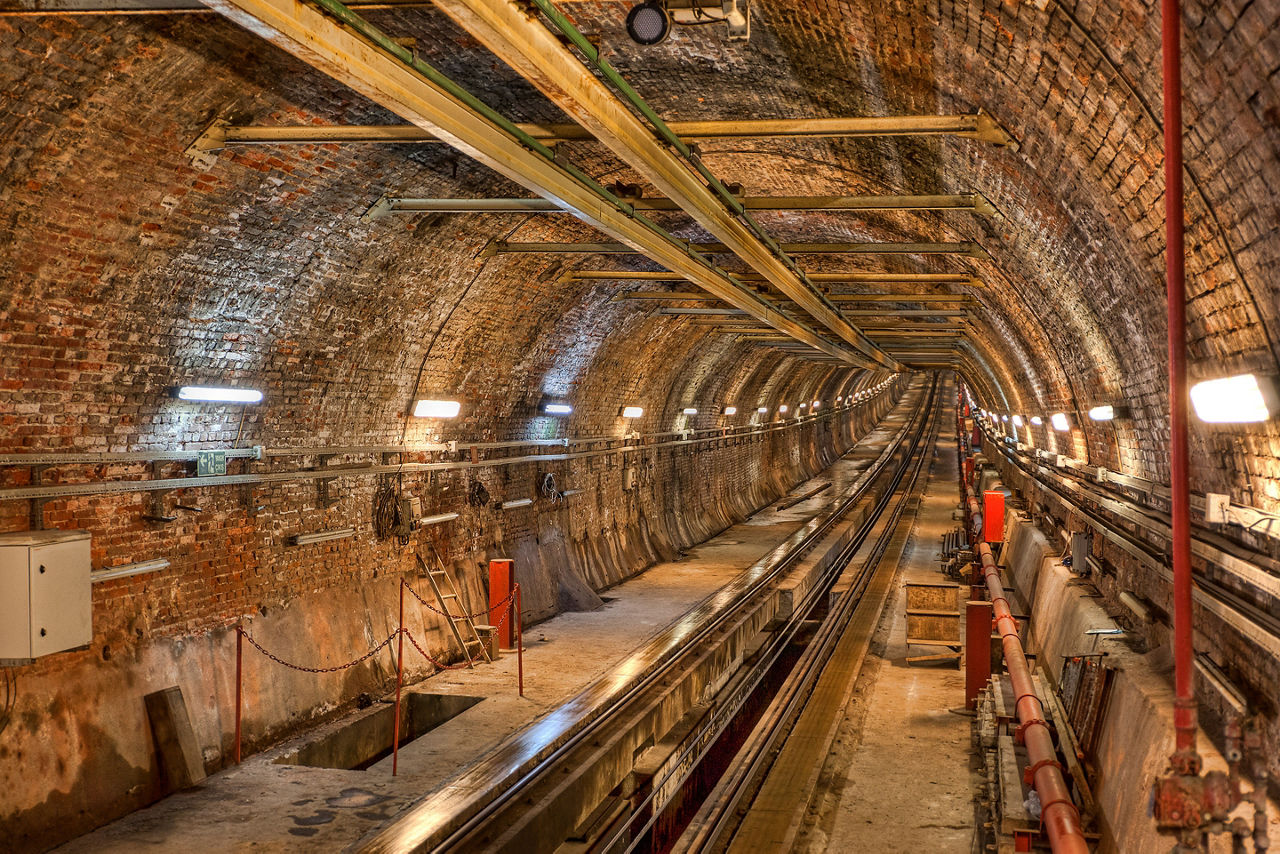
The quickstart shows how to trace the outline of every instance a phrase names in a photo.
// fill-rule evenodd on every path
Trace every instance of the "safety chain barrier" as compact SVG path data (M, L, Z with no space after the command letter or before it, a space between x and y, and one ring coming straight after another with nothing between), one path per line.
M451 619L458 619L465 618L473 620L483 617L487 617L497 608L508 609L515 597L514 593L510 594L507 598L479 612L469 614L451 615L430 604L410 586L407 582L403 582L410 593L423 607L436 614ZM504 611L503 621L506 619L506 612Z
M424 649L404 625L404 590L408 589L418 601L430 610L449 619L462 619L444 613L428 604L402 578L400 588L399 626L386 638L366 653L351 661L328 667L309 667L286 661L265 648L239 624L236 625L235 764L241 763L242 749L243 670L243 644L245 640L265 657L278 664L292 670L309 673L333 673L348 669L370 659L398 639L399 644L396 656L396 690L393 744L393 776L397 774L404 662L403 638L407 636L411 644L437 671L466 669L472 667L475 661L463 648L466 663L448 664L437 659ZM468 617L488 616L496 608L503 608L502 614L495 628L500 630L514 609L519 617L520 603L520 588L517 583L509 596L486 611ZM519 695L523 697L523 664L522 621L516 619L516 646Z

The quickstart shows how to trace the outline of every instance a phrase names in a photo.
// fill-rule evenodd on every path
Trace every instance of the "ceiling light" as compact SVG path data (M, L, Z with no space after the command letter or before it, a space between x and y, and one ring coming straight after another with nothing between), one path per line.
M1014 426L1019 428L1024 426L1023 420L1021 416L1016 414L1012 416L1012 421Z
M660 43L668 37L671 29L671 19L662 0L650 0L632 8L626 19L626 30L631 39L640 45L649 46Z
M779 413L785 414L788 410L788 405L780 405L778 408Z
M726 406L723 410L723 415L727 416L731 416L737 413L737 406Z
M460 403L456 401L425 399L419 399L416 404L413 413L415 417L432 418L452 418L457 416L460 410Z
M1112 405L1102 405L1090 409L1088 413L1089 419L1096 421L1109 421L1114 419L1116 414L1115 409Z
M621 417L626 418L639 418L643 416L644 408L637 406L625 406L621 412Z
M761 414L766 414L768 411L768 407L764 406L760 406L762 407L758 407L757 412Z
M567 415L573 413L573 406L566 404L546 404L544 408L544 413L551 415Z
M343 528L324 531L308 534L301 534L293 537L294 545L300 546L340 539L348 538L353 536L355 532L354 528Z
M1031 416L1030 421L1031 425L1040 426L1043 424L1043 418L1039 416Z
M1253 374L1245 374L1206 381L1193 385L1190 390L1190 397L1197 416L1203 421L1209 423L1235 423L1258 422L1267 420L1278 410L1275 382L1269 377L1260 377Z
M1002 416L1001 417L1004 422L1008 422L1009 421L1009 417L1007 414Z
M816 409L820 408L821 404L821 401L814 401L812 404L812 409Z
M1070 425L1068 417L1064 412L1054 413L1051 417L1051 422L1054 429L1061 432L1065 432L1070 429Z
M807 404L804 402L802 402L798 404L797 408L805 408Z
M192 386L183 386L178 391L178 397L183 400L194 401L243 403L259 403L263 397L262 391L252 389L230 388Z
M693 407L686 407L681 411L686 415L698 415L698 409Z

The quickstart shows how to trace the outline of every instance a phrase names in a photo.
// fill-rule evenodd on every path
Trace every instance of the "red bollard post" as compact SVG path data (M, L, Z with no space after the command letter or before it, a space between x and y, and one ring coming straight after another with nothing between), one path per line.
M241 763L241 727L242 705L242 661L243 631L241 623L236 625L236 681L235 704L235 761L237 765Z
M514 600L516 627L516 643L518 667L518 684L519 696L523 698L523 661L522 622L522 611L520 587L518 583L514 586Z
M406 583L402 578L399 593L399 624L398 637L396 697L395 702L393 734L393 777L398 774L398 748L401 718L401 693L403 678L404 598L404 590Z
M965 688L965 706L969 709L976 708L977 698L990 680L991 672L991 642L993 611L990 601L971 601L966 602Z

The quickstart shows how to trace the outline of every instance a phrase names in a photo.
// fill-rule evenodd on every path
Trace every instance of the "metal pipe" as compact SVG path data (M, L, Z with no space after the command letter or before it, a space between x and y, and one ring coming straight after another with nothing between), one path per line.
M1173 572L1176 755L1174 767L1182 773L1199 773L1199 760L1195 753L1197 718L1194 690L1188 429L1188 394L1186 370L1186 296L1184 272L1184 237L1180 30L1181 20L1179 0L1162 0L1162 39L1164 106L1166 252L1170 418L1171 524L1171 545Z
M393 734L393 777L398 775L398 748L400 736L401 718L401 700L403 680L403 642L405 630L404 625L404 591L406 583L402 577L399 589L399 626L397 634L398 649L397 654L397 671Z
M961 210L983 215L995 215L999 211L981 192L951 195L746 197L738 199L745 210L830 211L901 210ZM390 214L428 213L553 213L574 212L563 204L549 199L510 198L469 199L383 197L365 215L374 220ZM634 211L680 211L680 207L670 199L658 197L625 200Z
M242 667L243 633L242 625L236 624L236 677L234 738L235 736L235 762L238 766L241 761L242 723Z
M1052 735L1045 719L1043 704L1037 696L1018 630L989 545L980 541L977 550L995 618L996 628L1002 639L1003 656L1016 699L1016 710L1032 773L1033 784L1042 804L1042 821L1055 854L1088 854L1089 849L1083 833L1080 817L1062 773ZM966 486L967 500L971 518L980 511L976 495L972 486Z

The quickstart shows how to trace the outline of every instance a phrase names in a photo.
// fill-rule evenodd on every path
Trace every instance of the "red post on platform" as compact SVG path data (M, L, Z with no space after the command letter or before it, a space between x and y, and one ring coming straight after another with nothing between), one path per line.
M987 491L982 494L984 498L983 517L984 526L983 535L984 541L988 543L1003 542L1003 527L1005 512L1004 508L1005 500L1004 493L997 491Z
M977 450L981 448L982 438L981 428L975 423L972 433L971 441L971 445L974 450Z
M494 559L489 562L489 624L499 626L498 643L500 648L510 649L511 645L512 626L501 619L502 613L510 604L509 600L515 590L514 563L511 559Z
M973 481L975 462L973 457L967 457L964 461L964 479L966 485L972 485Z
M965 698L966 708L976 708L977 699L988 683L991 675L991 641L993 613L991 603L987 601L971 601L966 602L965 690Z
M242 664L243 630L242 625L236 624L236 681L235 704L235 761L237 765L241 762L242 701Z
M401 695L403 679L403 669L404 607L404 591L406 583L402 578L399 593L399 627L397 635L398 646L397 659L397 676L393 731L393 776L398 775L398 748L401 719Z
M516 645L518 668L518 684L519 696L523 697L523 667L522 618L522 608L520 586L516 584L513 591L514 597L516 632Z

